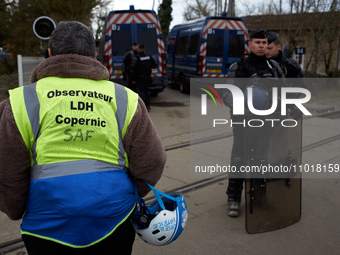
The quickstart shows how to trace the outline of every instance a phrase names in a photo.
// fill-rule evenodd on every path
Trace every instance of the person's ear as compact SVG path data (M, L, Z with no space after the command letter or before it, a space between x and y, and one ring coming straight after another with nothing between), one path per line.
M52 56L51 51L50 47L49 49L48 47L48 56L51 57Z

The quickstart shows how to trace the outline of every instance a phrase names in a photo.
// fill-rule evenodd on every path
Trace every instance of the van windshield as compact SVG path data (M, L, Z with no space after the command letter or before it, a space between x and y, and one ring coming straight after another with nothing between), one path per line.
M207 41L207 56L210 57L223 57L223 51L224 39L224 35L222 34L208 34Z
M157 36L155 27L154 29L146 28L148 29L138 29L138 42L144 44L146 49L146 53L150 55L153 55L158 54Z

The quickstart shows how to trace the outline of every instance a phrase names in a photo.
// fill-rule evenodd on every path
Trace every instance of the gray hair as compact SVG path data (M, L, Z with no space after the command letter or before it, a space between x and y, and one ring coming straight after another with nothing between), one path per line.
M94 37L90 29L85 25L79 22L75 21L61 21L52 33L50 37L48 47L50 48L52 56L63 54L74 54L86 56L95 57L95 42Z

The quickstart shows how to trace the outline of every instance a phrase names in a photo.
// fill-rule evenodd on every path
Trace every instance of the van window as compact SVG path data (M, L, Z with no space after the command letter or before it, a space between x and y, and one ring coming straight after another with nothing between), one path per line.
M144 44L146 49L146 53L150 55L158 54L158 50L157 39L156 29L138 29L138 41L143 44Z
M224 35L222 34L208 34L207 43L207 56L210 57L223 57L223 51L224 39Z
M229 57L239 58L243 56L244 54L244 35L230 35L229 38Z
M186 48L188 40L188 36L183 36L179 37L176 50L176 54L183 55L187 54L186 53Z
M190 39L188 51L188 55L196 55L197 53L198 46L200 37L199 34L194 34L196 35L192 35Z
M114 40L112 40L112 55L115 56L120 56L124 55L126 51L131 49L132 42L131 37L131 32L132 31L128 30L123 29L125 30L112 30L112 38L114 38Z

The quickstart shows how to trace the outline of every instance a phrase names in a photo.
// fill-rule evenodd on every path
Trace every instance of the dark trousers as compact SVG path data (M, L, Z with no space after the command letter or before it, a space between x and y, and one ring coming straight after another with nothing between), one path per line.
M233 129L234 138L232 150L231 161L231 166L234 166L239 170L241 166L242 166L244 162L245 140L245 131L244 127L239 126L235 126ZM241 198L243 187L244 178L240 177L240 173L239 173L234 176L231 173L229 176L229 181L228 185L227 194L229 198L234 200L241 201Z
M67 246L51 241L43 239L29 235L22 235L22 238L25 244L27 251L29 255L61 255L65 254L80 255L92 255L96 254L105 255L130 255L132 252L132 248L135 238L135 232L129 217L125 222L120 225L112 234L100 242L89 247L83 248L74 248Z
M132 82L132 79L128 78L127 83L127 87L132 90L132 91L137 92L137 88L135 83L134 85Z
M152 82L152 78L148 76L140 76L137 81L137 91L139 95L142 99L148 110L149 108L150 110L150 101L149 88Z

